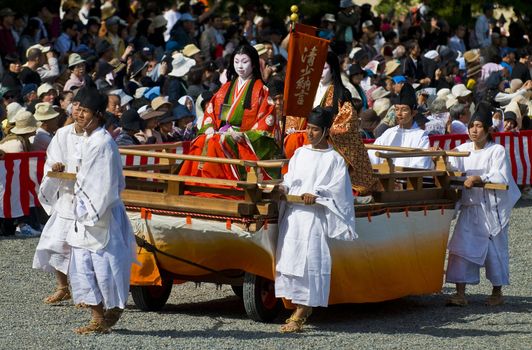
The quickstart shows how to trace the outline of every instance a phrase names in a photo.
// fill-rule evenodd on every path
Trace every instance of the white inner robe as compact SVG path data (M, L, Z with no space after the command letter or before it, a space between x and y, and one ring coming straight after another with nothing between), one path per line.
M397 126L388 129L379 137L374 142L375 145L393 146L428 149L430 145L428 134L414 123L413 127L409 129L401 128ZM410 157L408 158L397 158L393 160L395 166L425 169L431 169L435 167L431 157ZM376 156L375 154L376 150L367 150L372 164L379 164L384 162L384 159Z
M39 189L39 200L42 206L50 217L43 229L33 260L33 268L40 269L49 272L59 271L67 275L69 265L71 249L66 240L67 234L74 224L74 181L62 180L45 176L55 163L61 163L65 165L65 172L77 173L79 157L76 153L81 141L81 135L75 133L74 123L62 128L58 129L47 150L47 156L44 168L44 177Z
M331 147L325 150L317 150L307 145L298 149L290 161L288 170L283 183L289 195L299 195L310 193L318 196L317 204L312 206L288 203L279 220L279 235L276 254L276 268L275 291L277 297L283 297L297 304L311 306L327 306L330 286L331 260L327 238L354 240L357 236L355 230L354 202L349 175L344 159Z
M74 302L95 305L102 303L105 309L117 307L124 309L128 295L131 264L134 260L135 248L134 235L123 204L119 196L125 186L120 155L116 144L107 131L99 127L88 137L84 136L81 148L81 166L77 174L74 188L75 198L75 222L74 229L69 231L67 241L72 247L72 255L69 275Z
M469 157L450 157L449 159L453 168L466 173L467 176L479 175L484 182L501 183L509 185L509 189L505 191L497 190L487 190L480 188L464 189L460 200L457 204L457 210L461 210L449 245L449 261L446 280L449 282L474 284L478 283L478 269L482 266L486 266L486 276L496 285L509 284L508 226L511 210L521 195L512 176L509 161L504 148L500 145L489 142L482 150L475 150L473 142L468 142L457 147L457 151L471 152Z

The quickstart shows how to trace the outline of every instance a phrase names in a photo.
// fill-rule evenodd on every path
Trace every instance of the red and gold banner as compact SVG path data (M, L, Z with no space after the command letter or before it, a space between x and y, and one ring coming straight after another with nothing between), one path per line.
M313 103L327 55L329 41L315 36L316 28L297 24L295 30L291 33L290 38L288 52L288 58L286 78L284 93L284 115L286 115L306 118L312 109Z

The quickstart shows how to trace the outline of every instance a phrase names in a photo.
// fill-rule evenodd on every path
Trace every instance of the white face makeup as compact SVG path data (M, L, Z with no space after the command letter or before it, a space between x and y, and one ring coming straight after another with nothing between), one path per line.
M321 80L320 82L323 84L328 84L332 79L332 75L329 64L327 63L325 63L322 73Z
M234 62L233 62L236 73L238 74L240 78L246 80L251 77L253 69L250 57L248 55L244 54L236 54L234 58Z

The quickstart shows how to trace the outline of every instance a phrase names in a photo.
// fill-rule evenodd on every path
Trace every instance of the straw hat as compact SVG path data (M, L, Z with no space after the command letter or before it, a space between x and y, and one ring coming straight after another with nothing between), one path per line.
M463 84L456 84L458 85L453 86L451 90L452 95L458 98L459 97L464 97L469 95L473 92L469 90L468 90L466 86Z
M100 7L101 11L101 17L104 21L112 16L116 11L115 7L113 6L112 2L106 2Z
M335 15L330 13L326 13L322 18L322 22L323 21L334 23L336 22Z
M8 123L13 124L15 123L15 117L17 113L21 110L26 110L23 106L16 102L12 102L6 106L6 116Z
M133 100L133 97L130 96L125 93L124 90L120 89L116 89L118 90L113 90L109 92L109 95L115 95L119 96L120 100L120 103L122 107L126 105Z
M443 88L439 90L438 90L436 94L438 98L439 97L445 97L451 93L451 90L447 88Z
M152 20L152 25L155 29L163 27L167 25L167 21L162 14L157 16L155 16Z
M22 135L32 133L37 130L37 121L33 116L31 112L24 110L20 110L15 117L15 127L12 128L11 131L13 134Z
M142 120L147 120L160 117L167 113L164 111L159 111L155 110L150 107L148 107L141 113L139 113Z
M260 56L267 53L267 50L264 44L257 44L253 46L256 50L257 51L259 56Z
M150 89L148 88L150 87L140 87L135 90L134 98L139 99L143 97L145 92Z
M52 105L50 103L44 102L40 102L42 103L38 103L35 105L35 109L34 118L38 121L45 121L53 119L59 116L59 113L54 110Z
M28 57L33 50L40 50L42 54L49 52L51 48L49 47L51 46L45 46L38 44L31 46L26 50L26 57Z
M470 51L466 51L463 56L467 64L468 63L474 63L478 61L479 61L480 57L478 50L468 50Z
M375 101L373 105L373 109L377 114L379 116L383 115L383 113L385 113L389 110L391 106L391 102L389 98L382 98L375 100Z
M386 63L385 70L384 72L386 76L392 76L392 75L400 66L400 64L398 60L391 60Z
M471 78L476 75L480 73L482 68L480 64L474 64L469 67L468 66L467 75L470 79Z
M371 92L371 97L373 100L377 100L388 96L390 95L390 91L388 91L381 86Z
M76 53L71 53L68 59L68 67L71 68L75 67L76 65L81 64L86 62L80 55Z
M190 58L198 53L200 53L201 52L199 48L194 44L189 44L185 46L182 51L183 55Z
M52 85L48 83L43 83L45 84L40 85L38 89L37 90L37 96L41 97L40 96L47 93L51 90L55 90L55 89Z
M167 107L172 108L172 104L169 102L167 97L159 96L158 96L151 101L151 105L152 109L156 111L160 109L160 108L164 106L169 106Z
M195 60L186 57L182 54L181 53L177 53L172 56L173 57L172 64L172 71L167 75L177 77L182 77L188 73L192 67L196 65L196 64Z

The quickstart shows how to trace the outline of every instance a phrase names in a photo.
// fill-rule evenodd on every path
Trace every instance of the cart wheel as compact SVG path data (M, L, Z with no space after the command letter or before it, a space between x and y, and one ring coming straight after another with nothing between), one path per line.
M263 322L270 322L277 316L281 309L281 300L275 297L274 282L265 278L248 273L245 273L243 287L243 300L245 309L248 316L253 320Z
M241 300L243 297L243 286L236 286L232 285L231 287L235 295L239 297Z
M170 295L173 284L173 280L164 280L162 286L131 286L131 292L133 300L136 306L140 309L144 311L157 311L163 308L167 301Z

